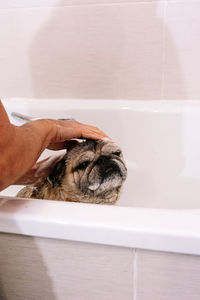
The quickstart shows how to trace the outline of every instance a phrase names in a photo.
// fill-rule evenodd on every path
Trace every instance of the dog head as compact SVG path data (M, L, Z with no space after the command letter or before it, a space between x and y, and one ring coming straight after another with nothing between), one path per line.
M76 202L99 203L115 203L119 196L122 185L126 178L127 174L127 170L123 158L121 149L113 142L103 141L86 140L86 142L78 143L71 147L64 156L57 164L49 177L53 187L56 188L60 187L66 192L67 198Z

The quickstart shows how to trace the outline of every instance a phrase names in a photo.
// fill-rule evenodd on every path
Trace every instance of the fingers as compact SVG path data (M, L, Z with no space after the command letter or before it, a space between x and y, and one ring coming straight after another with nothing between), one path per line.
M106 134L96 127L80 123L76 121L57 121L57 130L55 139L51 142L55 143L71 139L76 138L95 139L96 140L105 138L109 138Z
M55 143L50 143L48 147L49 150L57 150L68 149L72 147L73 146L79 142L75 140L67 140L67 141Z
M56 164L62 157L64 155L58 155L56 156L52 156L44 159L40 161L35 163L33 167L25 174L14 183L16 185L25 185L34 184L34 186L38 186L51 172Z
M52 170L56 164L63 156L63 153L62 155L58 154L59 155L56 155L49 157L48 158L41 161L37 162L35 166L36 170L34 176L39 178L42 177L47 177Z

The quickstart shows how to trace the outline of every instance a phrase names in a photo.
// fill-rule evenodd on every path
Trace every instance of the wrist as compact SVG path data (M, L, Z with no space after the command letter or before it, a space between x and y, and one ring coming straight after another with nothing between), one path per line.
M54 122L51 121L53 120L47 119L41 119L39 120L33 121L22 126L24 129L29 130L30 130L31 135L34 136L35 141L39 143L41 146L41 152L50 144L56 133L56 126Z

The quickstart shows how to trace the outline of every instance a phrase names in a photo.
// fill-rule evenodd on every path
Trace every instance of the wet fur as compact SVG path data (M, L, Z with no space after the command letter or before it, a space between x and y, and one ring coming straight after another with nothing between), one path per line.
M17 197L26 198L46 199L51 200L67 201L91 203L114 204L119 197L122 185L126 177L126 167L122 157L121 150L114 143L99 141L91 141L89 140L76 145L71 148L56 165L49 177L44 180L38 188L31 185L24 187L17 195ZM85 168L84 163L89 165ZM106 172L108 173L106 178Z

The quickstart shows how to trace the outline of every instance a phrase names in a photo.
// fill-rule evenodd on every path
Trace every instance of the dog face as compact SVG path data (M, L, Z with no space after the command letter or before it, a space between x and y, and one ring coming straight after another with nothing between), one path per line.
M71 201L93 203L115 203L119 196L121 187L127 176L127 170L123 158L121 150L117 145L111 142L87 140L85 142L79 143L72 147L57 165L55 169L49 177L50 180L55 187L59 185L66 193L71 200Z

